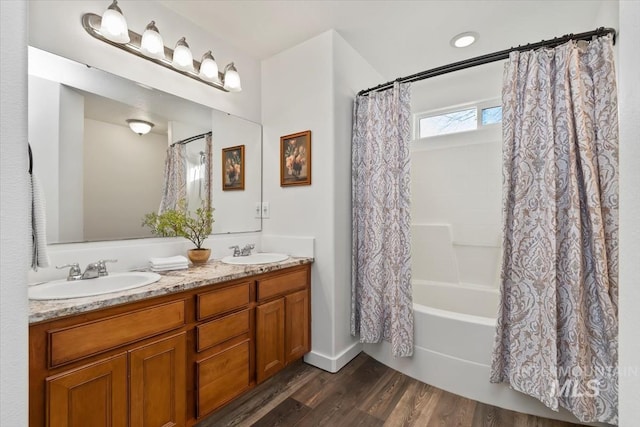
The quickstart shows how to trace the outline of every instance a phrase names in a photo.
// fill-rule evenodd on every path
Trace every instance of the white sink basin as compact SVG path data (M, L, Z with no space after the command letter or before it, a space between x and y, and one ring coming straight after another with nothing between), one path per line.
M30 286L28 293L30 299L39 300L62 299L92 296L131 289L147 285L158 281L161 277L159 274L151 272L126 272L124 273L112 273L107 276L91 279L72 281L68 281L64 279L48 282L42 284Z
M221 261L228 264L241 265L263 264L283 261L289 258L289 256L285 254L273 253L257 253L247 256L240 256L238 257L228 256L222 259Z

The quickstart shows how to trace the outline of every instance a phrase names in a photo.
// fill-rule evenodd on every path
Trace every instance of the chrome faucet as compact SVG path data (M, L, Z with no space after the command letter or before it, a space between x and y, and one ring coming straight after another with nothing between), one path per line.
M70 268L67 278L68 281L73 281L77 280L90 279L99 277L108 276L108 272L106 266L106 262L117 262L117 259L111 259L107 260L100 260L96 262L88 264L83 274L78 263L73 263L65 265L60 266L56 266L57 269Z
M60 266L56 266L57 269L61 269L65 268L70 267L69 272L67 277L67 281L70 281L81 280L83 275L78 263L70 263L72 264L68 264Z
M255 248L255 244L247 244L244 248L240 249L239 245L230 246L229 249L234 249L233 256L234 257L248 256L251 255L251 251Z
M240 255L241 256L247 256L251 255L251 251L255 248L255 244L248 244L241 250Z
M87 265L84 272L81 277L81 279L90 279L99 277L99 266L98 262L94 262L96 263L91 263Z
M106 266L106 262L117 262L117 259L112 259L108 260L99 260L93 263L88 264L81 278L84 279L90 279L100 277L108 276L108 272Z

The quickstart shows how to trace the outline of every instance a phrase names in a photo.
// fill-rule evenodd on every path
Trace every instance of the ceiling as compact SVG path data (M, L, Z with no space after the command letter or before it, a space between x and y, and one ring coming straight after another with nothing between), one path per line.
M527 43L566 34L593 30L598 26L617 26L617 22L599 22L608 16L602 9L617 8L617 0L529 0L405 1L379 1L237 0L204 1L200 0L162 0L161 3L218 37L258 59L264 59L313 37L329 29L334 29L370 63L385 78L390 80L449 63ZM451 47L449 41L455 34L472 30L480 34L479 42L463 50ZM617 11L610 15L617 17Z

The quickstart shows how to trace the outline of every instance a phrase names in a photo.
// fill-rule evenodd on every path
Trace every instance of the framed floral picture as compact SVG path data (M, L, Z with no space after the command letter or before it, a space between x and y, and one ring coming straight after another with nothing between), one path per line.
M280 166L281 186L286 186L311 185L311 130L306 131L284 136L280 138Z
M239 145L241 146L230 147L222 149L222 188L224 191L235 190L244 190L245 162L244 145Z

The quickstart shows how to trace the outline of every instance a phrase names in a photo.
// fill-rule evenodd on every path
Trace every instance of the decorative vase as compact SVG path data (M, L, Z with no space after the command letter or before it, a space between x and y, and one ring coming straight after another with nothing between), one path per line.
M197 248L188 250L188 257L190 261L194 264L202 264L207 262L209 258L211 253L211 249Z

